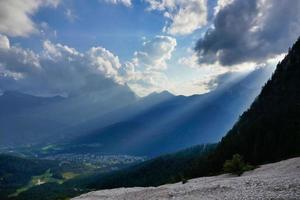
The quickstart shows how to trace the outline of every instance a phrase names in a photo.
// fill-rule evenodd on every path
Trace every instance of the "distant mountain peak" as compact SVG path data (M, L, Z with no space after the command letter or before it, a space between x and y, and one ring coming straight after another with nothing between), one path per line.
M160 99L165 98L170 98L176 96L174 95L168 91L163 91L161 92L154 92L149 94L149 95L143 98L148 99L146 98L150 99L151 97L151 99L156 98Z

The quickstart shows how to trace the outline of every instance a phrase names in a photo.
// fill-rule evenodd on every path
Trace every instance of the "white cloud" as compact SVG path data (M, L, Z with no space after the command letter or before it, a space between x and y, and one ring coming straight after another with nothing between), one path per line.
M114 87L119 79L117 71L119 70L120 66L119 59L106 49L101 47L94 47L84 53L79 53L76 49L60 44L54 44L49 41L45 41L43 45L44 49L42 53L37 54L29 50L14 46L8 46L8 48L0 48L0 90L15 90L40 95L52 95L61 94L63 95L76 93L89 90L97 91ZM0 36L1 40L4 38Z
M27 1L19 0L2 0L0 3L0 32L10 36L27 36L32 33L38 32L36 25L31 18L33 14L37 12L40 7L47 7L45 6L55 7L59 5L60 0L25 0Z
M221 10L228 5L232 3L233 3L234 0L218 0L217 5L214 9L215 11L215 15Z
M11 90L16 90L28 93L42 95L54 95L59 94L66 95L88 90L96 91L104 88L109 89L114 84L123 84L127 83L138 95L143 96L155 91L161 91L169 88L169 82L167 77L162 71L167 68L167 62L171 57L176 45L176 39L164 36L158 36L150 40L145 41L141 50L135 53L132 59L122 65L118 57L108 50L102 47L92 47L87 51L82 53L71 47L61 44L55 44L47 40L43 42L43 51L38 54L28 49L24 49L10 44L8 39L5 35L0 35L0 91Z
M176 39L168 36L156 36L155 38L150 40L146 40L143 44L143 48L139 51L135 52L135 54L132 62L137 66L144 69L149 70L163 70L167 68L167 61L171 59L172 54L175 49L177 44Z
M237 73L238 74L243 74L248 73L257 69L264 67L273 67L275 68L278 63L284 58L286 54L279 54L269 58L264 62L246 62L239 64L233 65L230 67L224 66L219 62L217 61L211 64L199 63L198 60L199 59L197 53L189 52L188 51L189 55L178 60L178 64L184 67L191 68L195 70L203 76L192 80L181 82L174 87L169 90L175 94L179 94L188 95L206 93L211 91L218 87L218 79L224 75Z
M145 96L153 92L160 92L169 89L171 84L168 78L165 74L161 72L151 71L136 71L135 74L132 74L131 78L126 80L130 88L139 96Z
M113 54L109 51L102 47L92 47L88 52L87 54L89 58L90 62L95 68L95 69L101 71L104 75L105 73L106 77L118 79L118 70L120 69L121 65L118 57Z
M104 0L105 1L103 2L111 3L116 5L117 4L122 4L128 7L130 7L132 4L131 0ZM103 0L99 0L100 2L103 1Z
M184 67L190 68L195 70L201 75L199 78L184 82L179 84L183 87L175 87L172 91L176 94L191 95L196 93L200 94L209 92L215 89L218 85L218 78L223 75L230 73L246 73L254 70L262 66L270 66L271 62L262 63L258 64L254 62L247 62L240 64L236 65L232 65L230 68L223 65L217 61L213 63L207 64L199 63L198 60L199 59L197 53L193 52L189 52L189 56L183 57L178 60L178 64ZM278 60L278 58L275 59Z
M146 40L143 44L143 48L139 51L135 52L133 59L129 61L124 64L121 70L122 79L126 81L131 89L135 91L139 96L144 96L152 92L165 90L169 88L170 84L167 77L167 76L162 72L168 68L167 61L171 59L173 51L174 51L177 44L176 39L166 36L157 36L150 40Z
M184 66L187 67L196 69L199 68L198 57L196 53L192 53L194 54L184 57L180 58L178 61L179 64Z
M163 30L168 33L174 35L186 35L191 33L205 25L206 25L207 21L207 0L150 0L145 0L149 5L148 10L157 10L163 12L165 17L169 20Z
M7 36L0 34L0 48L5 49L9 49L10 47L10 43L8 38L7 37Z
M217 86L217 82L216 84L215 80L217 77L218 76L213 77L209 76L210 77L204 77L200 79L195 79L188 81L181 82L178 84L176 84L171 88L170 89L171 92L177 95L183 95L188 96L196 94L202 94L207 93L216 88Z

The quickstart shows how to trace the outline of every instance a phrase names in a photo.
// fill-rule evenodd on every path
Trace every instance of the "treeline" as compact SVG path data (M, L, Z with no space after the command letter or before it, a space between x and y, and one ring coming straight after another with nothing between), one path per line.
M0 155L0 200L13 199L31 199L29 200L41 199L45 200L46 198L51 199L61 199L62 196L66 197L73 193L77 195L79 191L74 191L72 186L68 185L65 187L60 187L60 184L56 183L46 183L42 185L33 187L27 191L22 192L17 196L12 196L17 190L27 185L31 180L33 176L38 176L43 174L49 169L53 179L64 180L63 173L66 172L81 173L86 170L83 165L72 163L63 163L55 161L21 157L9 155ZM59 194L55 195L57 191Z
M0 199L7 199L9 194L15 193L15 190L25 185L30 181L32 176L43 174L46 170L52 168L56 168L57 164L51 161L44 161L33 159L24 158L8 155L0 155Z

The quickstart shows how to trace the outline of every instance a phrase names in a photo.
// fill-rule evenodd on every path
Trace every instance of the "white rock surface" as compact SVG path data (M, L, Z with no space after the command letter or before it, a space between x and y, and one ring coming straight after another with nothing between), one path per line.
M204 177L190 180L185 184L180 183L164 185L157 187L149 187L143 188L139 187L131 188L122 188L107 190L103 190L87 193L73 199L74 200L165 200L169 199L176 200L215 200L219 199L226 200L241 200L245 199L256 200L263 199L300 200L300 157L291 159L271 164L264 165L252 171L244 173L242 176L238 177L228 175L223 175L211 177Z

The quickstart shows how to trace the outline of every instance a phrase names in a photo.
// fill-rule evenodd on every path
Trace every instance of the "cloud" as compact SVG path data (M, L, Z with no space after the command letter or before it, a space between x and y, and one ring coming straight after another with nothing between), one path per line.
M160 92L169 89L171 84L168 78L164 73L155 71L134 71L134 73L130 76L125 77L128 85L137 95L142 97L147 95L153 92Z
M119 4L123 4L123 5L128 7L132 6L132 4L131 0L99 0L100 2L103 1L107 3L111 3L116 5Z
M198 54L200 63L211 63L220 62L220 64L228 66L246 62L253 62L257 63L264 62L265 60L285 52L290 45L295 41L300 34L300 1L288 0L234 0L233 2L221 0L218 5L219 9L215 17L213 27L207 31L203 38L198 41L195 49Z
M211 91L217 87L217 85L215 82L216 78L215 76L212 80L212 77L204 77L200 79L194 79L187 81L181 82L177 84L175 84L170 88L170 92L174 93L172 94L189 96L196 94L202 94L207 93Z
M85 91L95 91L108 90L119 85L123 85L128 84L139 96L144 96L154 91L160 91L168 88L168 79L162 71L167 68L167 62L170 58L176 46L176 39L165 36L157 36L150 40L145 41L141 50L135 53L132 59L122 64L117 56L108 50L102 47L92 47L87 51L82 53L71 47L59 43L55 44L47 40L43 42L43 49L40 53L36 53L28 49L24 49L18 46L10 45L9 39L4 35L0 35L0 91L11 90L15 90L31 94L51 96L54 95L67 95L79 93Z
M66 12L64 13L67 19L71 22L74 22L77 18L78 20L78 17L74 12L72 9L68 8L64 11Z
M163 30L168 33L174 35L186 35L191 33L205 25L206 25L207 21L207 0L188 0L190 1L184 0L145 0L149 5L148 10L152 11L153 10L164 12L164 16L169 20L166 24Z
M43 44L43 53L37 54L30 50L21 48L20 47L5 45L9 48L0 48L0 90L14 90L37 95L55 95L59 94L64 95L76 94L85 91L102 91L116 86L120 79L117 72L121 65L117 56L114 55L103 47L94 47L84 53L80 53L76 49L60 44L54 44L49 41L45 41ZM2 35L0 41L4 38Z
M217 61L217 62L209 64L203 63L199 63L197 54L194 52L187 52L191 53L185 57L183 57L178 60L178 64L184 67L191 68L197 71L194 72L199 74L199 78L182 82L176 85L170 90L175 94L181 94L185 95L200 94L209 92L224 84L227 84L229 81L226 82L221 80L225 77L231 76L234 74L238 76L249 73L256 70L267 67L275 68L276 65L284 58L285 54L280 54L265 60L265 62L258 64L254 62L246 62L239 64L233 65L229 67L223 65Z
M217 5L214 9L215 11L215 15L221 10L225 7L232 3L233 3L234 0L219 0L217 1Z
M20 0L10 0L8 1L0 1L0 32L10 36L28 36L29 34L38 32L36 25L31 18L33 14L37 12L39 8L44 7L57 7L61 0L28 0L24 1Z
M152 39L144 41L143 46L141 50L134 53L132 60L125 62L122 68L120 69L123 80L140 96L144 96L152 92L157 91L161 91L169 88L169 82L167 76L162 72L167 69L167 61L171 59L173 51L175 50L177 44L176 39L168 36L157 36Z
M143 44L143 48L141 50L134 53L133 63L140 68L152 70L152 69L157 70L163 70L167 68L167 61L171 59L172 52L175 50L177 44L176 39L168 36L156 36L156 37L150 40L146 40Z
M0 48L3 49L9 49L10 47L10 43L8 38L7 37L7 36L0 34Z

